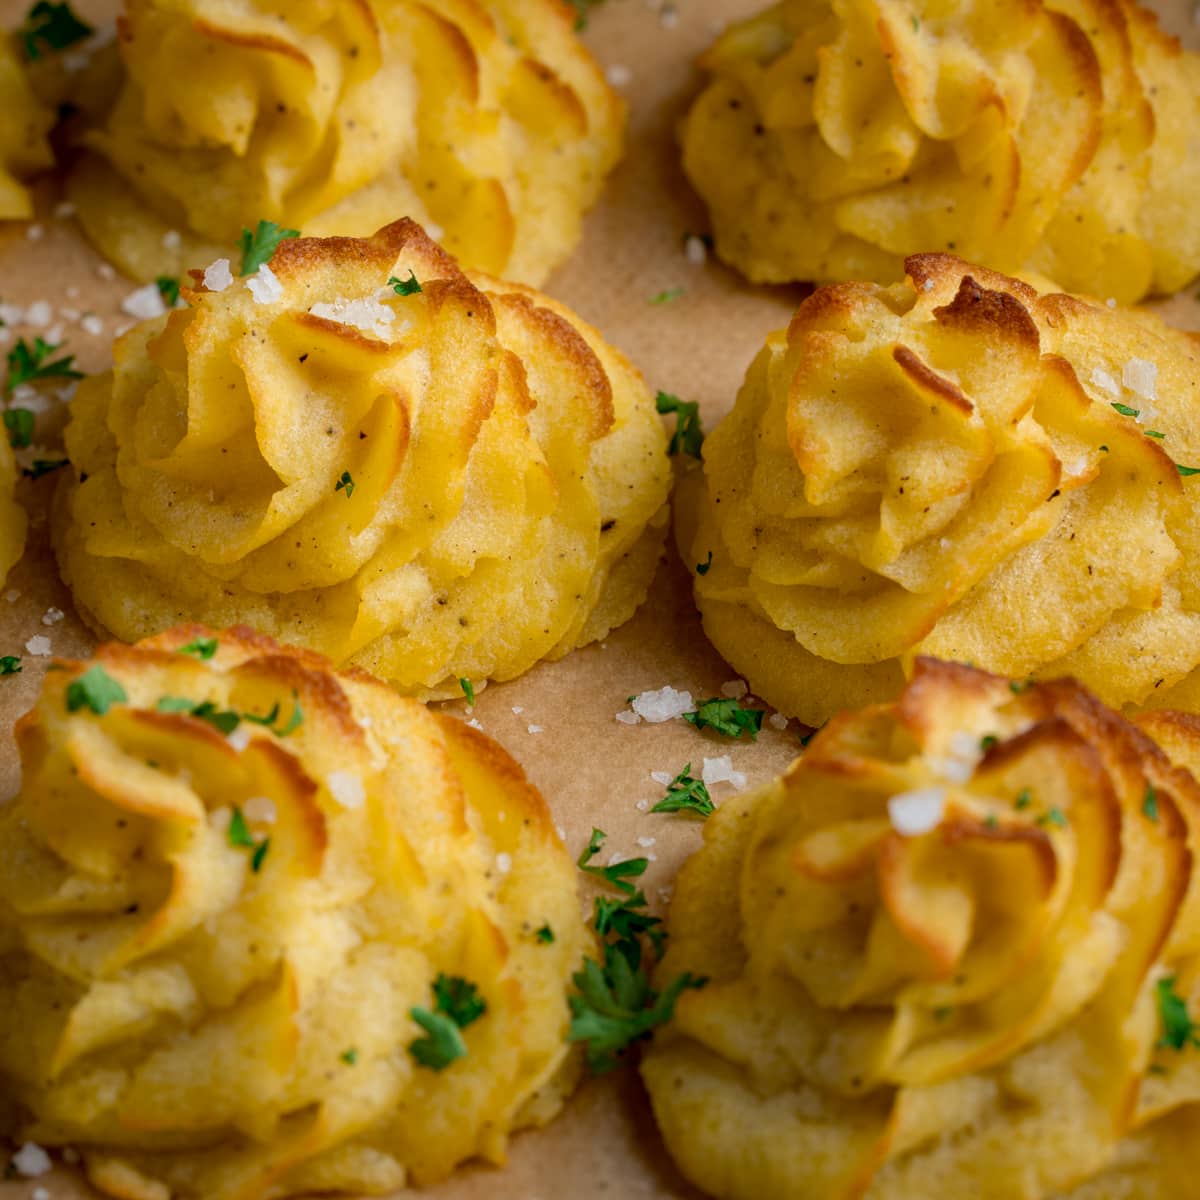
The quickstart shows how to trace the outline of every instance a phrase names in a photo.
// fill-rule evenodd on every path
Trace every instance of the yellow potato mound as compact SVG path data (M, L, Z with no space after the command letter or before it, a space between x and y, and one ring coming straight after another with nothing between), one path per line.
M303 1192L386 1192L439 1179L468 1157L502 1161L509 1131L552 1118L575 1079L575 1060L566 1049L568 977L589 944L578 910L573 870L541 798L501 747L448 715L434 714L362 672L335 675L327 661L251 633L184 627L134 647L105 645L90 663L56 662L36 707L17 725L24 777L20 796L0 811L0 1089L5 1136L79 1148L93 1183L122 1200L241 1200ZM461 1053L426 1064L415 1009L442 1018ZM446 1017L436 988L470 991L487 1007L468 1020Z
M1153 15L1127 0L1039 0L1012 6L976 0L952 4L907 0L785 0L726 31L701 61L712 77L682 127L686 171L711 210L718 252L755 281L899 279L906 254L943 249L1008 272L1028 268L1048 273L1064 288L1132 302L1151 291L1174 292L1200 271L1200 225L1192 202L1200 184L1200 58L1160 31Z
M269 0L234 0L215 8L201 0L128 0L119 31L127 78L106 122L85 138L92 152L75 175L71 192L85 230L100 249L128 274L148 280L227 253L242 229L268 218L316 236L365 234L401 214L443 228L445 246L470 267L537 284L570 253L579 237L581 220L620 155L624 116L622 103L573 31L570 8L553 0L320 0L284 6Z
M690 484L691 563L713 563L695 582L696 598L711 640L760 696L814 726L838 710L894 696L916 653L969 662L1014 677L1074 674L1108 703L1200 707L1200 481L1185 473L1200 466L1200 343L1154 318L1035 289L948 256L928 255L908 259L909 283L888 288L850 283L821 289L802 304L786 333L774 334L752 367L733 411L704 444L704 477Z
M28 519L23 508L16 500L14 494L17 476L17 467L14 455L6 437L0 434L0 585L4 582L8 572L20 558L24 547Z
M924 660L897 702L837 716L779 780L726 803L705 829L705 846L685 867L676 886L663 977L685 970L711 978L705 990L686 992L641 1067L667 1144L688 1178L722 1200L1130 1200L1162 1200L1192 1193L1200 1110L1200 827L1200 720L1179 714L1152 714L1131 725L1070 680L1024 686L959 665Z
M0 220L27 219L34 215L32 197L22 181L54 164L47 136L54 121L53 112L38 101L26 76L13 42L8 37L0 36L0 108L4 115L0 123Z
M215 626L242 623L366 668L415 694L460 695L458 679L508 678L597 638L628 618L647 593L665 534L669 469L662 426L642 377L574 315L537 292L464 273L414 225L403 220L368 240L290 240L280 246L267 277L235 282L224 290L185 292L189 306L134 329L116 345L116 371L81 384L65 436L74 471L60 487L54 522L60 566L90 623L129 642L189 619ZM386 286L391 277L424 289L402 297Z

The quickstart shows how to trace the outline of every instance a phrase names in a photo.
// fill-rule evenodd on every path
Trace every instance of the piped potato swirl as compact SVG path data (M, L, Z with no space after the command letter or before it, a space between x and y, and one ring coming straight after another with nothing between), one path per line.
M24 778L19 796L0 817L0 1135L79 1150L92 1183L120 1200L239 1200L314 1192L384 1193L441 1179L466 1158L502 1161L509 1132L554 1116L578 1073L566 1044L569 977L589 943L579 912L574 871L543 801L500 747L459 720L429 711L362 672L335 673L327 661L250 632L184 627L133 647L105 644L89 662L55 661L35 707L17 726Z
M1175 713L1152 712L1129 723L1070 680L1025 685L954 664L923 660L897 701L836 716L780 780L727 802L705 828L705 847L685 866L675 890L664 976L684 970L710 978L707 988L684 995L642 1066L669 1149L693 1183L722 1200L917 1200L1164 1199L1187 1192L1192 1169L1186 1149L1200 1132L1200 799L1200 719Z
M908 259L909 282L888 288L856 283L821 288L801 305L787 331L773 336L750 369L733 411L705 442L703 478L691 480L681 501L681 536L690 562L713 564L694 581L708 636L756 692L784 711L816 726L840 709L892 697L919 653L970 662L1015 677L1073 674L1109 703L1200 709L1200 477L1200 344L1151 316L1032 287L948 256L924 255Z
M117 344L115 370L81 384L65 437L73 468L59 493L53 528L61 569L86 620L130 642L191 619L215 626L241 623L370 670L414 695L460 695L458 679L508 678L595 639L629 618L646 593L665 538L670 475L664 434L646 383L623 357L575 315L538 292L464 272L411 222L402 220L369 239L295 239L283 242L264 275L186 291L187 306L135 328Z

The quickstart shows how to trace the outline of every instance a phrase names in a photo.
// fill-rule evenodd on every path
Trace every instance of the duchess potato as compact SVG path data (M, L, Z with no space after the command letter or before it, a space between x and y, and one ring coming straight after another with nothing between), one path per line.
M468 1157L501 1162L510 1130L548 1120L559 1108L577 1073L565 1043L569 975L588 945L569 861L541 798L499 746L449 715L435 714L361 672L337 674L316 654L281 647L251 631L186 627L133 647L102 645L91 662L56 662L35 708L18 724L23 790L0 815L0 1085L9 1117L0 1135L78 1148L93 1184L122 1200L245 1200L304 1192L384 1193L440 1179Z
M579 236L582 213L594 202L621 149L624 107L572 29L571 10L556 0L318 0L283 6L264 0L235 0L217 7L200 0L128 0L119 33L126 78L110 113L84 139L91 152L74 175L71 193L88 237L125 272L147 281L228 252L242 229L266 218L316 236L365 234L402 214L442 229L446 247L470 267L536 284L570 253Z
M683 868L672 905L664 978L685 970L711 979L707 989L685 993L641 1067L668 1147L690 1180L721 1200L1157 1200L1191 1193L1200 1111L1200 882L1194 855L1200 840L1200 720L1179 714L1153 713L1131 725L1072 681L1027 684L923 659L896 702L838 715L780 780L726 803L706 827L704 848Z
M1200 708L1200 345L1152 317L1035 288L945 255L909 258L909 282L889 288L849 283L819 290L801 305L786 333L774 335L752 367L734 409L704 444L704 476L688 485L690 562L713 562L694 589L709 637L757 693L790 714L817 725L839 709L893 696L918 653L969 662L1016 678L1074 674L1109 703Z
M945 249L1005 271L1038 270L1068 289L1131 303L1150 291L1174 292L1200 271L1200 227L1191 200L1200 186L1200 58L1160 31L1153 15L1130 0L1043 0L1011 6L974 0L950 5L916 0L786 0L727 30L701 61L711 77L683 126L685 170L711 210L718 253L755 281L898 279L907 254Z
M47 137L54 120L53 112L38 100L25 74L13 42L8 37L0 36L0 105L5 115L0 124L0 220L29 219L34 213L32 198L24 182L31 176L52 166L53 159Z
M59 561L81 612L93 625L130 642L189 619L216 626L241 623L372 671L414 694L460 695L458 679L506 679L601 636L628 618L646 594L665 535L669 468L663 431L646 384L621 356L572 314L536 292L465 273L412 223L403 220L370 239L289 240L256 277L231 283L218 266L205 275L216 288L185 291L188 306L134 329L116 345L116 370L80 385L65 436L74 471L59 493L54 529Z

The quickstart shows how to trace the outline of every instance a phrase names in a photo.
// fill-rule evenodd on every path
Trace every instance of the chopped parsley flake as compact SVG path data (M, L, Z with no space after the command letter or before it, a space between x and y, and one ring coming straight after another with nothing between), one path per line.
M182 713L207 723L226 736L236 730L242 719L238 713L228 710L220 710L212 701L195 702L187 698L170 696L164 696L159 699L156 706L158 711L166 713Z
M160 276L156 278L155 283L165 304L169 308L174 308L178 303L180 296L180 282L176 277Z
M664 415L672 413L676 414L676 428L672 435L668 450L670 455L684 453L694 457L699 457L704 437L699 415L699 402L684 401L674 395L660 391L656 394L656 406L658 413Z
M698 575L703 576L707 575L711 567L713 560L713 553L710 549L706 561L702 563L696 564L695 570Z
M1137 419L1140 415L1140 411L1122 403L1118 402L1111 402L1111 407L1121 415Z
M459 677L458 682L469 706L475 706L475 692L472 681L465 677Z
M605 869L592 868L587 865L607 836L595 828L579 863L583 869L602 876L624 894L623 898L596 897L594 925L604 941L603 962L588 958L572 977L576 991L569 998L572 1017L567 1040L584 1043L589 1070L598 1075L614 1068L629 1047L646 1037L653 1028L671 1019L679 995L687 988L701 988L707 981L685 973L675 978L660 994L652 990L643 961L642 936L648 938L656 958L662 957L666 935L661 920L644 912L647 902L642 892L626 881L645 872L647 861L642 858ZM626 868L621 875L610 877L605 872Z
M7 354L8 375L5 389L10 393L20 384L51 378L82 379L82 373L75 369L73 354L52 360L51 355L61 348L61 343L48 343L37 335L32 346L22 337Z
M1023 810L1029 807L1032 803L1032 794L1031 789L1026 788L1021 791L1017 797L1015 803L1016 810Z
M253 873L257 873L261 870L262 864L270 848L270 837L265 837L257 846L251 858L251 865Z
M85 39L93 33L93 29L78 17L71 9L68 3L51 3L46 0L39 0L30 10L24 23L17 32L23 42L27 56L31 61L41 58L43 50L60 51Z
M6 655L0 657L0 677L13 676L19 674L23 669L21 665L21 660L20 656Z
M350 472L345 470L335 486L335 492L345 490L347 500L353 495L356 485Z
M359 1055L356 1048L351 1047L341 1053L339 1057L341 1062L352 1066L357 1064Z
M1182 464L1176 463L1175 466L1178 473L1181 477L1188 477L1200 474L1200 468L1186 466Z
M663 305L672 303L682 298L685 294L685 290L682 286L665 290L650 298L649 303L652 305Z
M52 460L35 459L30 467L23 468L23 476L35 480L69 465L69 460L64 458Z
M575 28L576 32L582 32L586 27L588 18L592 9L604 0L567 0L576 14Z
M986 753L999 744L999 739L997 735L992 734L988 734L981 737L980 747L981 751Z
M465 979L439 974L433 985L435 1011L417 1007L410 1010L410 1016L428 1035L414 1040L409 1047L410 1052L419 1064L433 1070L440 1071L467 1054L467 1047L459 1031L473 1023L487 1012L487 1003L479 996L477 987Z
M3 420L5 428L9 436L10 445L17 449L25 448L31 445L33 437L35 422L34 414L30 409L19 407L6 410L3 414Z
M395 276L389 277L388 286L392 287L396 294L403 297L423 292L423 286L416 277L414 272L410 269L408 278L403 280Z
M1014 680L1009 682L1009 689L1015 695L1021 694L1033 685L1031 680L1018 681Z
M744 733L749 735L750 741L755 741L762 727L764 710L744 707L735 699L714 697L700 702L696 710L683 714L683 719L699 729L709 728L726 737L737 739Z
M1153 430L1143 430L1144 436L1160 440L1165 439L1166 435L1164 432Z
M1158 799L1156 791L1152 784L1147 784L1142 805L1142 812L1150 821L1157 822L1159 819L1159 814Z
M693 812L703 818L710 816L716 810L707 788L702 779L696 779L690 776L691 763L687 763L683 769L667 786L667 795L649 811L656 813Z
M227 830L227 839L230 846L242 848L256 849L258 844L248 828L244 815L240 807L235 806L232 813Z
M68 684L66 691L66 704L68 712L73 713L85 707L97 715L104 716L113 704L124 704L128 698L123 686L107 673L103 667L97 664Z
M535 935L538 941L547 944L553 944L555 941L555 936L553 931L549 924L545 924L536 931Z
M631 859L605 867L590 866L591 861L600 850L607 835L601 830L593 828L589 842L578 858L577 865L580 870L603 879L612 886L629 895L633 895L637 889L626 880L642 876L648 865L648 861L645 857Z
M243 229L240 239L240 248L242 256L240 275L245 276L254 274L262 266L270 262L281 241L300 237L300 231L293 229L286 229L271 221L260 220L255 231Z
M1061 829L1069 827L1067 818L1060 808L1056 807L1052 807L1044 814L1037 818L1036 823L1042 826L1051 826Z
M1200 1028L1190 1018L1185 1000L1175 990L1177 980L1174 975L1158 981L1155 988L1158 1011L1163 1032L1157 1047L1181 1051L1190 1046L1200 1048Z
M198 638L179 648L178 653L193 656L204 661L210 661L215 655L219 645L218 638Z

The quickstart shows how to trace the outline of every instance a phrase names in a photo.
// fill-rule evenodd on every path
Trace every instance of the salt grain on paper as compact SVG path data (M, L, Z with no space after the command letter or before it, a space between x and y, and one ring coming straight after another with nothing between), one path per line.
M166 306L161 292L156 283L150 283L129 294L121 303L121 311L140 320L151 320L166 313Z
M625 710L616 713L615 718L618 722L629 725L635 725L641 723L641 717L636 713Z
M348 809L360 809L365 801L365 789L360 778L351 772L342 770L335 770L327 776L328 791L339 804Z
M92 336L99 336L103 334L104 328L103 322L100 317L92 313L88 313L83 316L80 321L80 325L84 332Z
M212 263L205 269L203 277L204 286L211 292L221 292L233 284L233 276L229 259L221 258Z
M679 718L686 712L693 711L695 706L690 692L677 690L668 685L661 689L644 692L634 698L630 705L641 718L650 723L660 723Z
M789 719L781 713L775 712L768 717L768 722L772 728L781 731L786 730L789 723Z
M936 829L943 819L945 812L946 793L944 788L932 787L912 790L892 796L888 801L888 812L893 828L903 836L910 837L920 836Z
M49 656L52 651L52 644L50 638L41 635L37 635L29 639L25 644L25 649L30 655L37 656Z
M257 304L264 305L277 303L283 297L283 286L268 264L263 264L256 273L247 280L247 286Z
M622 64L611 64L606 71L606 77L609 84L616 89L626 87L632 82L633 74L629 67Z
M674 777L669 772L657 771L653 771L649 774L653 781L663 786L667 786L673 781Z
M527 728L529 734L536 734L544 732L544 727L540 725L530 723Z
M690 235L685 239L684 250L685 259L690 265L699 267L705 265L708 255L707 246L701 237L694 235Z
M467 725L483 733L484 728L477 718L473 718L466 722Z
M651 801L647 799L640 799L635 802L635 808L641 812L645 812L649 810L651 806Z
M643 848L648 848L653 847L656 843L657 838L651 837L639 836L636 840L638 845Z
M745 788L747 780L745 773L733 770L730 756L726 755L715 758L704 757L703 764L702 779L706 787L712 787L719 783L728 782L737 790Z
M748 685L743 681L739 679L726 682L721 687L721 692L724 697L739 700L746 696L748 692Z
M42 617L42 623L47 626L51 626L60 622L65 618L65 613L60 609L51 606Z
M116 276L116 271L109 263L99 263L96 268L96 273L102 280L109 281L115 280Z
M21 1147L12 1157L11 1161L13 1166L19 1174L27 1178L36 1178L49 1172L53 1165L49 1156L42 1147L32 1142L26 1142Z
M51 1194L46 1188L39 1186L34 1188L31 1194L31 1200L51 1200Z
M31 304L25 313L25 323L33 327L44 328L48 326L53 319L53 308L47 300L39 300Z
M44 235L44 228L39 224L32 224L26 228L26 236L28 240L33 241L41 240Z

